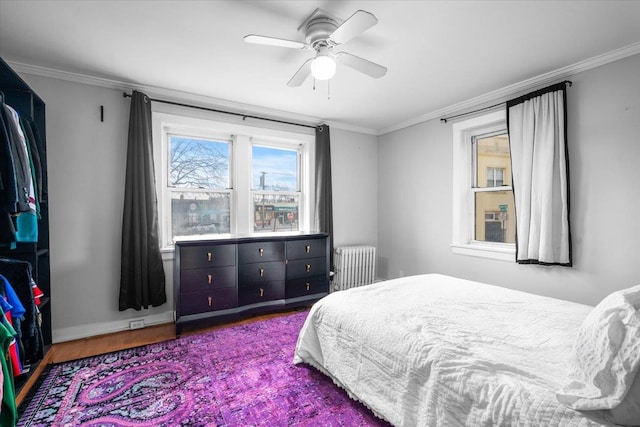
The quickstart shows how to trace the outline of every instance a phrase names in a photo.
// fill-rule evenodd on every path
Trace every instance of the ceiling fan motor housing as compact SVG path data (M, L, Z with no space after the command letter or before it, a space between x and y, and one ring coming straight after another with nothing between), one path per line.
M331 46L329 37L335 30L338 26L337 21L325 16L320 16L310 20L306 25L305 34L307 43L317 50L321 46Z

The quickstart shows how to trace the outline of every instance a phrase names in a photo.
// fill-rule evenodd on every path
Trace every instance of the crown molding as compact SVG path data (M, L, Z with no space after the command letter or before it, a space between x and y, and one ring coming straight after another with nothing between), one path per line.
M20 73L46 77L94 86L126 91L139 90L153 97L160 97L170 101L194 104L207 107L254 115L260 115L270 118L297 122L308 125L318 125L324 123L331 127L370 135L379 136L431 120L463 112L485 104L503 101L519 93L537 89L579 73L640 53L640 41L626 46L579 62L505 87L398 123L382 129L372 129L360 127L337 121L328 121L313 117L205 96L192 93L116 80L11 61L7 61L14 70Z
M462 102L418 116L412 119L400 122L395 125L379 130L378 136L412 126L427 121L457 114L486 104L500 102L510 98L520 92L526 92L537 89L567 78L578 73L629 57L640 53L640 41L626 46L541 75L528 79Z
M22 63L8 60L7 63L18 73L38 76L111 89L126 91L139 90L151 97L170 101L196 105L210 108L227 110L231 112L264 117L279 120L291 121L306 125L316 126L322 124L326 124L332 127L344 130L373 135L378 135L377 130L355 126L337 121L329 121L304 115L225 100L192 93L153 86L121 81L78 73Z
M67 81L112 89L127 90L135 89L136 85L110 79L85 75L83 74L59 70L51 68L33 65L7 60L6 61L13 70L21 74L26 74L57 79Z

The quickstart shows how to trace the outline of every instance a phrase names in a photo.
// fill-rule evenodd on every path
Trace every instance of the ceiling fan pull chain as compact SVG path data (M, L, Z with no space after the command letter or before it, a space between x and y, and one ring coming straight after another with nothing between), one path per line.
M327 99L329 100L331 99L330 94L330 80L328 80L327 83Z
M313 89L315 92L316 88L316 80L314 77L313 82Z

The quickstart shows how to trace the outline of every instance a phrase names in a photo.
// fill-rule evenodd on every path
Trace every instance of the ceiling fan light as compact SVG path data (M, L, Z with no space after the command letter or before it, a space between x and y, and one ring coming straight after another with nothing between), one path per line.
M326 80L330 79L335 75L336 69L336 64L335 60L331 57L327 55L323 55L319 54L311 63L311 72L315 79L320 80Z

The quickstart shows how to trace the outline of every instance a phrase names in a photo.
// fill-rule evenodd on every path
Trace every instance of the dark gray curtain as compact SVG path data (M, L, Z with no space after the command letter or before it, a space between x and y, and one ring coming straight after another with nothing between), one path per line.
M513 186L516 216L516 262L523 264L536 264L572 266L569 193L569 165L567 141L566 81L531 93L507 102L507 119L511 154Z
M158 229L157 200L156 194L152 142L151 113L151 100L144 94L135 90L132 95L129 127L126 172L125 194L122 235L121 272L119 303L119 311L131 308L138 310L152 306L158 306L166 302L165 277L161 256Z
M315 214L315 228L320 232L328 233L330 242L330 264L332 272L334 267L333 258L334 254L333 235L333 218L332 195L331 161L330 142L330 131L328 125L316 126L315 151L315 183L316 191Z

